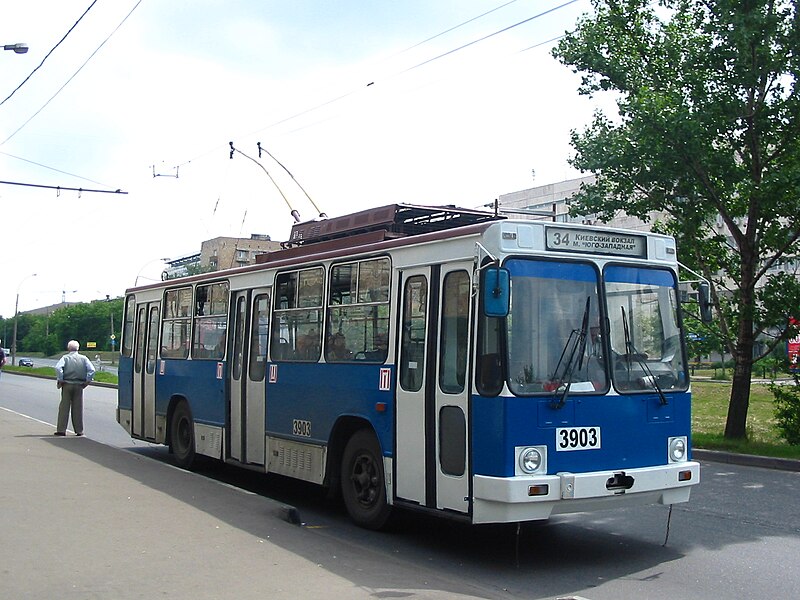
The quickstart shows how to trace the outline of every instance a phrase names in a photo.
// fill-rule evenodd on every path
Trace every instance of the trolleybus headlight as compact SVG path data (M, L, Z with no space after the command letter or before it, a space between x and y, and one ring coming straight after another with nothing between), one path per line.
M687 450L688 448L687 439L684 435L680 437L673 437L668 439L668 450L669 462L685 462L687 459Z
M544 465L544 458L543 451L539 448L531 447L521 449L519 453L518 464L520 469L523 473L530 474L534 473L541 469Z

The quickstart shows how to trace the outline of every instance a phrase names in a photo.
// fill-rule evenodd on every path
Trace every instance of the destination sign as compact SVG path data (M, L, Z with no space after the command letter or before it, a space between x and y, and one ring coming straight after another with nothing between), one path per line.
M546 227L546 249L551 250L569 252L600 254L641 258L646 258L647 252L646 237L641 235L585 229L571 229L555 227Z

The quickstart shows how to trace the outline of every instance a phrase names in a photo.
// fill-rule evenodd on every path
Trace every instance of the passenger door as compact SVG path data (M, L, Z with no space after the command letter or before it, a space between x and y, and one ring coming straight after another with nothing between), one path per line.
M230 395L229 418L229 456L243 463L261 465L265 464L265 380L267 349L267 342L269 338L269 316L270 298L269 289L264 288L256 290L236 292L233 296L234 317L233 326L234 335L229 362Z
M469 390L468 358L470 354L471 269L472 263L443 265L440 274L440 298L437 355L437 379L435 387L436 440L437 458L436 468L437 508L468 512L470 491L468 439Z
M155 440L155 373L157 361L160 307L160 302L139 303L136 308L136 333L134 351L133 399L132 436L147 439Z
M400 298L400 345L397 372L395 491L397 498L433 508L468 512L469 506L468 421L469 391L467 367L469 352L469 324L471 293L470 274L471 263L460 265L439 265L405 270L401 273Z
M428 476L431 471L428 458L433 451L427 443L432 422L430 413L433 406L428 374L428 346L431 340L429 314L431 306L429 284L431 276L431 267L403 270L400 275L400 302L401 316L399 333L400 347L398 355L396 397L396 442L394 468L395 493L398 498L425 506L429 505L428 498L432 481Z

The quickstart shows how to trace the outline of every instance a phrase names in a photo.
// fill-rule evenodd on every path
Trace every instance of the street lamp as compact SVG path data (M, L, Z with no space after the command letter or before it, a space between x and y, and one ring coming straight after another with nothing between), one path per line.
M37 274L33 274L29 275L21 280L18 286L16 295L15 312L13 332L13 342L11 350L12 358L12 366L16 365L17 337L18 313L19 295L22 284L28 279L37 276Z
M3 47L4 50L10 50L17 54L25 54L29 50L28 46L24 43L18 43L5 45Z

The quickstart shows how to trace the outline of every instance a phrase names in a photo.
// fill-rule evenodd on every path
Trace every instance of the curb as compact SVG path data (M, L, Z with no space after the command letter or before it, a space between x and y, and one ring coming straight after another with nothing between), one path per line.
M692 458L696 460L705 460L713 462L765 468L788 471L800 472L800 460L789 459L740 454L720 451L700 449L692 448Z

